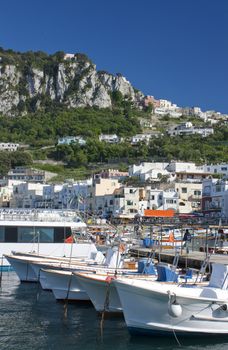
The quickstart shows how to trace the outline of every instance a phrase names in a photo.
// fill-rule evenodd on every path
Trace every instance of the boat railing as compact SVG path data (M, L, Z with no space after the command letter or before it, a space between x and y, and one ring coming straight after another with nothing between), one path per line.
M81 218L77 214L72 212L67 214L62 211L55 212L53 211L47 211L25 210L7 210L3 209L5 210L0 210L0 222L3 221L28 221L35 222L39 221L44 222L51 222L55 221L60 222L64 222L81 221Z

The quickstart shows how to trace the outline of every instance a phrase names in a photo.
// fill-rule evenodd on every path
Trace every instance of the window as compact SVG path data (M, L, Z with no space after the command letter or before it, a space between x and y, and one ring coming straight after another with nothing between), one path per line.
M215 188L216 192L220 192L221 190L221 185L219 184L217 184Z
M134 192L132 188L131 190L130 188L129 193L133 194Z
M199 190L195 190L194 193L195 196L200 196L201 195L201 191Z
M128 200L127 203L127 205L133 205L133 201Z
M0 227L0 242L4 242L5 240L5 236L4 227Z
M54 240L54 229L52 228L38 227L35 228L33 227L18 227L18 242L26 243L31 242L36 242L37 244L38 240L40 243L52 243Z
M52 228L46 228L40 227L42 228L37 228L37 230L36 230L38 235L40 235L40 242L51 243L54 241L54 229Z
M209 186L205 186L204 189L204 193L206 194L210 194L211 190L211 187Z
M35 228L33 227L18 227L18 242L23 243L34 242L38 242L37 236L35 232Z
M11 226L6 226L5 229L5 242L17 242L18 238L17 231L17 227Z
M65 239L71 236L71 228L69 227L55 227L54 230L54 242L56 243L60 243L64 242Z
M167 199L166 202L168 204L173 204L173 200L171 199Z
M188 188L184 187L182 189L181 187L182 193L187 193L187 189Z
M153 195L151 195L151 200L154 200L155 198L155 196Z

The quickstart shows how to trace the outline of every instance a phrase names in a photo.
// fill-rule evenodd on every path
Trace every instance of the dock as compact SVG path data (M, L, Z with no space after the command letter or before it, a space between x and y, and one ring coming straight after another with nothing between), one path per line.
M179 262L178 266L183 268L187 268L187 267L191 268L200 269L203 262L207 256L211 256L209 260L210 265L214 263L219 263L228 265L228 254L209 254L204 252L194 251L187 253L183 249L183 251L179 253ZM161 250L163 251L155 250L155 258L159 261L168 263L172 264L176 253L174 249L168 250ZM132 248L129 252L132 257L143 258L148 257L151 253L151 249L147 248L135 247L137 248Z

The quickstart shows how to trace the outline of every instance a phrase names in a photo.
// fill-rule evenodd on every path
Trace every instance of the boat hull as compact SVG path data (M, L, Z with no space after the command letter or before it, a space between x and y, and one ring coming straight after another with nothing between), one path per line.
M8 256L7 255L7 259L14 271L15 271L21 282L37 282L37 277L32 268L29 261L23 260L14 259L14 257Z
M111 279L106 280L107 276L103 277L91 276L84 276L81 274L75 274L75 276L80 283L82 285L94 306L95 310L99 312L105 312L122 313L122 308L119 296L117 292L116 288Z
M53 260L57 262L58 258L62 256L62 253L64 253L64 259L73 255L72 262L74 258L87 259L91 259L91 256L97 252L95 245L90 243L82 243L78 244L76 243L72 245L70 244L61 244L59 245L53 244L49 245L48 243L43 245L43 250L39 251L43 254L46 252L48 261ZM8 266L12 266L21 281L32 282L37 282L39 279L39 271L41 267L34 268L30 265L33 261L37 262L40 260L46 260L40 257L39 259L39 255L31 257L25 255L25 258L21 253L19 254L16 253L12 255L7 255L3 258L7 261ZM49 252L53 252L55 246L55 255L51 257ZM61 266L61 258L59 263ZM6 265L0 264L5 267Z
M228 334L228 311L224 305L224 311L220 303L213 302L212 299L216 300L216 289L207 288L200 288L196 291L198 293L198 297L192 298L188 291L186 292L188 288L178 287L184 290L184 295L176 295L173 303L169 293L172 293L172 298L178 288L168 284L164 285L154 282L152 283L159 285L163 292L158 291L159 288L145 288L133 283L126 283L122 281L114 281L118 291L123 309L125 320L130 331L135 332L170 335L174 332L177 334L196 334L200 335L204 334ZM198 298L200 295L202 293L208 296L204 298Z
M87 294L79 282L71 272L63 271L57 271L42 270L43 277L44 275L46 279L46 286L48 286L52 291L56 300L90 300Z

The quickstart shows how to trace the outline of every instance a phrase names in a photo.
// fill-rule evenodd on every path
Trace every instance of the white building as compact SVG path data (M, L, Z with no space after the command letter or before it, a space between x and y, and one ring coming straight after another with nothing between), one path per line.
M155 189L152 189L148 190L148 204L147 209L151 209L155 210L162 207L163 203L163 190Z
M159 99L160 107L167 108L168 109L172 107L173 106L171 101L170 101L163 99ZM177 107L176 104L175 107Z
M168 135L173 136L182 136L193 135L197 134L203 137L206 137L213 134L214 133L214 129L212 128L197 128L193 126L191 122L184 122L186 123L181 123L181 124L170 127L167 131Z
M36 202L42 199L43 195L43 189L45 185L40 183L22 182L17 184L13 185L13 192L12 197L10 201L10 207L17 208L36 208Z
M135 164L129 167L129 176L136 176L140 177L140 176L149 172L155 170L161 173L164 171L166 171L166 169L169 164L168 162L143 162L139 165L135 165Z
M179 172L185 172L194 173L198 172L200 173L204 172L204 166L196 166L196 164L192 162L179 162L171 161L167 166L167 170L174 173Z
M5 151L12 152L17 151L17 150L19 146L19 144L13 143L0 143L0 151Z
M120 188L121 185L118 180L114 179L110 179L100 178L98 179L93 181L93 184L90 189L89 195L90 199L89 202L90 210L99 214L100 215L101 215L107 210L104 210L106 202L106 196L110 196L113 195L115 190L119 188Z
M66 53L64 56L64 60L70 60L74 58L75 56L75 55L70 53Z
M182 116L182 112L178 109L172 107L168 108L164 107L156 107L154 111L155 114L159 116L159 115L162 116L168 115L173 118L178 118Z
M203 181L202 207L202 211L207 215L214 217L219 217L226 218L227 221L228 219L228 180L207 179Z
M192 213L190 212L201 210L202 192L202 183L182 182L175 183L175 190L178 194L179 202L179 213Z
M143 214L145 209L147 209L147 201L146 192L144 188L136 187L122 187L116 190L115 189L114 197L113 216L117 217L128 218L134 218L134 216L138 213Z
M64 136L66 137L59 138L58 141L58 145L64 145L79 144L80 146L84 146L86 144L86 140L85 140L80 136Z
M115 134L101 134L99 137L99 141L101 141L113 144L118 143L120 142L120 138Z
M163 202L161 207L157 209L169 210L167 209L172 209L176 211L177 211L179 206L178 205L178 195L176 191L174 190L169 190L167 191L163 191Z
M153 189L149 189L147 190L148 196L147 194L148 200L147 209L161 210L165 210L172 209L176 211L178 210L178 193L173 189L167 190Z
M222 164L206 165L204 165L203 168L204 168L204 172L212 174L221 174L225 176L228 176L228 164L224 163L220 163Z
M156 138L160 136L160 134L158 133L147 133L143 134L139 134L135 135L131 138L131 144L134 145L138 144L140 142L146 142L144 143L148 144L152 138Z
M53 185L45 186L43 195L42 202L38 205L42 207L47 206L54 208L62 209L60 208L74 209L82 211L88 210L89 206L89 198L90 190L92 183L92 179L74 182L67 182L63 184L57 185Z

